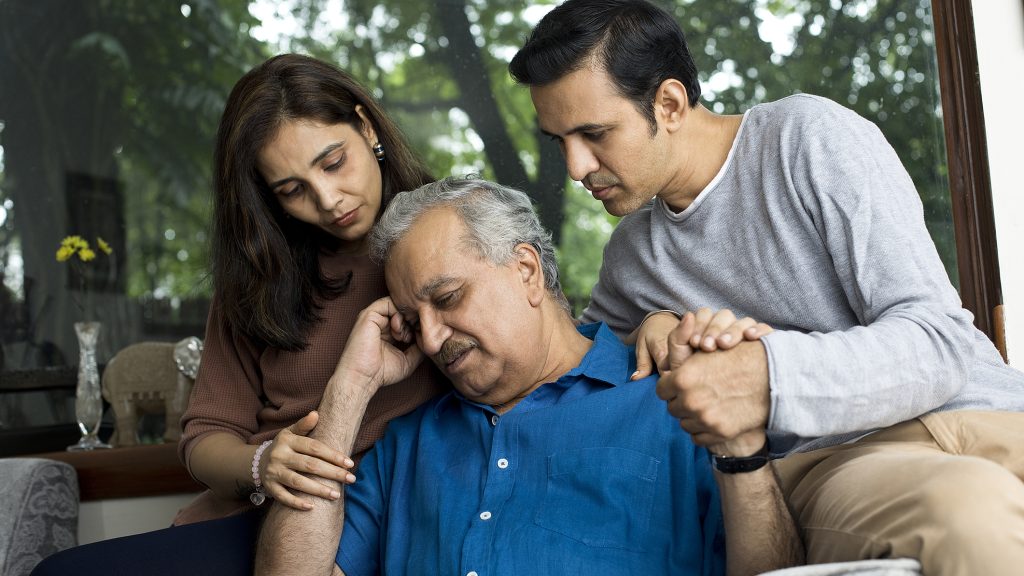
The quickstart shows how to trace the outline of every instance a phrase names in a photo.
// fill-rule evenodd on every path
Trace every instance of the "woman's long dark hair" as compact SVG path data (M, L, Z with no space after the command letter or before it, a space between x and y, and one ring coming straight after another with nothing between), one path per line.
M346 123L358 131L362 126L355 107L361 104L387 154L382 164L382 210L396 193L421 186L433 178L371 94L349 75L334 66L307 56L287 54L272 58L245 74L230 92L218 131L214 159L214 219L212 239L212 273L217 303L232 330L271 347L294 351L304 349L309 328L319 320L320 301L336 297L346 289L350 278L329 278L319 267L320 250L338 247L338 240L310 225L288 218L257 169L257 157L284 121L304 119L330 124Z

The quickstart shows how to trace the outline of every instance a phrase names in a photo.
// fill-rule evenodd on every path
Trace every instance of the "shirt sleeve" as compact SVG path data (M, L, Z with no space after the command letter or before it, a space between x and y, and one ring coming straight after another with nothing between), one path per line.
M336 557L336 564L349 576L374 576L380 572L380 560L383 554L383 532L385 528L386 500L385 473L392 468L387 464L388 452L385 446L389 439L387 435L369 451L360 463L355 483L345 488L345 521Z
M761 339L767 350L772 403L768 429L809 438L883 427L926 413L944 404L966 384L973 355L973 316L963 309L955 289L951 285L924 222L923 206L913 183L896 154L876 126L845 109L837 108L816 118L804 129L790 173L793 187L829 255L847 302L861 325L842 331L825 333L777 331Z

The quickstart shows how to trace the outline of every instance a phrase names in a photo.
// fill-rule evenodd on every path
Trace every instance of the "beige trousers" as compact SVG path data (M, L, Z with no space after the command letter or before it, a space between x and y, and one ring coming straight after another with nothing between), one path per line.
M919 558L926 576L945 574L997 576L1024 575L1024 413L961 411L931 414L878 431L854 443L790 456L774 462L785 496L805 541L808 564L873 558L902 557Z

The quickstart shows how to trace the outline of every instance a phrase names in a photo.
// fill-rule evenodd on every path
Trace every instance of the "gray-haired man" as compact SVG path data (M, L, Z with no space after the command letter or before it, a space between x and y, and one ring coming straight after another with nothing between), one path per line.
M691 442L654 393L654 377L632 382L632 353L601 324L577 328L560 293L552 246L525 194L483 180L445 180L395 197L371 236L371 252L382 262L391 295L362 311L325 395L315 436L346 452L367 401L379 387L401 379L427 354L451 380L456 390L391 423L387 435L362 462L357 482L346 489L345 503L318 501L311 513L275 506L265 524L257 558L258 572L307 574L340 571L349 574L610 574L655 573L692 574L755 573L799 562L802 549L766 459L717 459L713 475L708 453ZM749 453L764 445L764 433L756 431L715 448L725 454ZM416 340L403 350L398 341Z

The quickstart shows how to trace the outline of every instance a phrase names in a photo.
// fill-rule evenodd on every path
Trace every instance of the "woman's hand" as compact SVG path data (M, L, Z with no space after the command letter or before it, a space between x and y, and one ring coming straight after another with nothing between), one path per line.
M408 377L425 357L416 345L404 345L390 327L398 314L389 296L377 300L361 311L349 335L346 345L328 385L321 405L325 411L330 410L328 395L344 389L351 393L364 392L368 398L380 388L400 381ZM267 493L289 507L300 509L311 509L313 504L301 495L312 495L334 500L340 497L339 491L316 481L313 476L348 484L355 482L355 476L349 471L353 466L352 460L318 440L308 437L319 421L319 414L314 410L288 428L281 430L260 460L260 477Z
M356 478L350 471L355 465L351 459L321 442L307 437L317 424L319 416L316 411L312 411L293 425L280 431L270 446L265 450L259 465L262 484L266 492L283 504L293 508L304 510L312 509L313 503L300 496L304 494L319 496L326 499L337 500L340 496L339 492L309 477L311 475L335 480L344 484L354 483Z
M680 341L688 342L692 351L712 352L716 350L729 350L744 340L756 340L771 332L772 328L766 324L757 322L750 318L737 319L731 310L725 309L714 312L709 308L702 308L695 312L686 312L679 321L671 312L660 312L650 315L637 330L636 345L637 369L631 377L633 381L650 375L655 365L661 373L668 369L667 339L670 332L679 330Z

